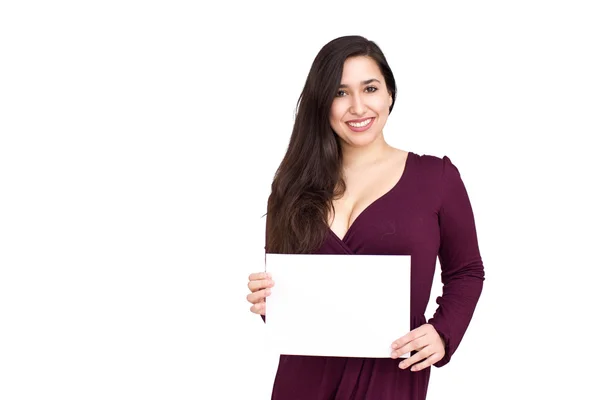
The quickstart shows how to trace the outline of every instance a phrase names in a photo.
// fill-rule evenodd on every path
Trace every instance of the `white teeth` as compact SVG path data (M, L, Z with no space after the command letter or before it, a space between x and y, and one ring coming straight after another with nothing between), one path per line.
M348 122L349 125L357 128L366 126L370 123L372 119L370 118L368 119L363 121L359 123Z

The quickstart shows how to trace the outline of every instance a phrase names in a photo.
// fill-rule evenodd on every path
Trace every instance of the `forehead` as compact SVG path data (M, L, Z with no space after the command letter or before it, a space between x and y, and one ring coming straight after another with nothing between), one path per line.
M383 78L380 69L374 60L369 57L363 56L347 58L344 63L341 84L351 85L358 84L363 81L370 79L377 79L383 82Z

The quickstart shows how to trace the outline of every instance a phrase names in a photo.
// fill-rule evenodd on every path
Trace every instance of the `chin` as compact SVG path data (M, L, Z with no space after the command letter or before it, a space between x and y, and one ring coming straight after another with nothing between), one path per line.
M367 134L360 134L352 133L346 136L348 141L347 142L354 147L364 147L369 145L375 141L377 137L373 135Z

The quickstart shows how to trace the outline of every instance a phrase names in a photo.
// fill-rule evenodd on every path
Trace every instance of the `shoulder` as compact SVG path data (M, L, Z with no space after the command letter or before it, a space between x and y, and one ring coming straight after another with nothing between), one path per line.
M448 173L458 172L456 167L447 155L442 156L438 156L426 154L421 154L410 152L410 157L415 169L421 173L433 178L437 177L441 178Z
M412 160L413 176L416 184L420 187L433 198L435 199L438 209L442 208L443 204L458 193L462 193L464 188L460 174L458 169L447 155L441 156L437 156L424 154L422 155L411 153L410 155Z

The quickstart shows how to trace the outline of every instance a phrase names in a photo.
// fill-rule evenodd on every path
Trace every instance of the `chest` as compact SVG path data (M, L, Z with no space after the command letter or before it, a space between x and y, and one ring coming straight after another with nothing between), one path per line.
M439 248L440 240L440 232L438 208L431 196L426 196L414 187L400 184L372 203L358 215L348 229L344 232L331 229L330 238L319 252L325 253L334 252L340 247L351 254L411 254L417 259L435 259Z
M346 177L346 190L342 197L333 200L333 209L329 217L330 228L338 237L343 238L347 232L357 219L362 214L369 208L390 194L391 191L396 188L402 176L403 169L390 170L389 168L361 173L355 173Z

